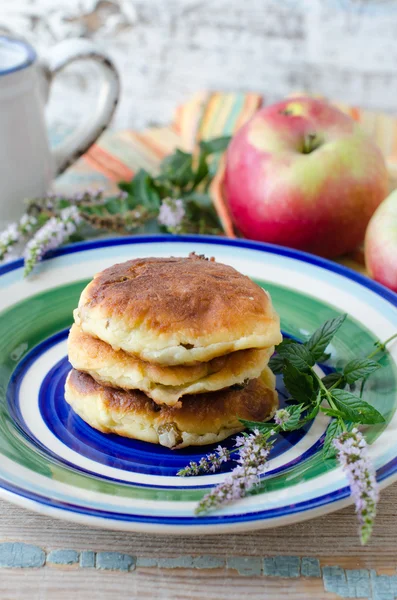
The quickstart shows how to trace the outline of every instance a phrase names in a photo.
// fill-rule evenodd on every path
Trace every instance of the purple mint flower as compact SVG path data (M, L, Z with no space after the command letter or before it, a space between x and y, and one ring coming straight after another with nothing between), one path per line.
M0 261L5 260L11 254L12 248L26 237L33 229L37 222L36 218L25 214L18 223L11 223L4 231L0 233Z
M26 246L24 255L25 259L25 275L29 274L37 262L39 262L49 250L57 248L70 238L70 237L76 230L81 221L81 217L76 206L71 206L62 210L58 216L50 218L36 233Z
M225 462L227 462L230 458L230 451L227 449L219 445L218 445L215 450L216 450L218 458L220 462L220 463Z
M274 416L274 420L277 425L282 426L286 423L287 423L290 417L290 413L285 409L280 409L278 410L277 410Z
M339 462L348 479L358 518L361 543L365 544L370 538L376 514L376 509L379 498L379 494L374 467L369 457L367 444L362 434L355 428L350 432L344 432L337 438L333 442L336 449Z
M21 236L16 223L11 223L4 231L0 233L0 261L5 260L10 254L12 247L20 240Z
M236 444L238 447L239 457L237 460L238 466L226 477L224 481L203 497L196 510L196 514L202 514L228 503L246 496L250 490L258 484L260 480L260 475L264 473L267 467L267 459L272 446L267 437L256 429L250 434L236 437Z
M195 476L207 473L213 473L219 470L223 462L227 462L230 458L231 451L219 445L215 450L217 451L212 453L200 459L199 463L194 462L190 462L188 466L180 470L177 474L182 477L187 476Z
M168 198L162 201L160 208L158 218L158 222L166 227L173 232L177 232L181 226L183 220L185 216L185 210L183 202L181 199L174 199Z
M26 215L23 215L19 223L18 228L22 235L26 235L29 234L37 223L37 219L34 217L30 215L24 214Z

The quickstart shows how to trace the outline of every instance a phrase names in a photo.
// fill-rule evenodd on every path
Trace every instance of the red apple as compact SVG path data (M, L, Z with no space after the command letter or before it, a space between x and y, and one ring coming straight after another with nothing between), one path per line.
M388 287L397 292L397 190L395 190L380 205L370 220L365 237L365 258L367 268L370 274L376 280Z
M372 214L388 193L388 178L385 163L380 150L352 119L324 101L304 97L290 99L262 109L236 133L229 146L226 157L224 189L234 223L245 237L292 247L329 257L334 257L353 250L363 240L366 227Z

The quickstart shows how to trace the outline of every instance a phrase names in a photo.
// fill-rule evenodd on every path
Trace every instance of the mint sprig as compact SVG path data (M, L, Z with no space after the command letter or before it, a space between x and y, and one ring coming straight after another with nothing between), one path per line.
M70 196L50 194L46 196L28 200L26 211L20 222L12 223L0 235L0 262L10 255L20 242L25 243L25 276L29 273L48 251L63 244L94 237L105 232L114 232L122 234L146 232L155 233L161 232L177 234L187 233L210 234L223 234L223 229L208 191L217 169L220 153L226 150L231 138L226 136L200 142L197 149L191 153L178 149L164 159L160 165L158 173L151 173L141 168L130 181L121 181L118 185L120 191L117 195L105 198L101 191L88 191ZM69 214L72 210L75 219L65 218L65 211Z
M311 335L307 341L302 343L286 338L276 349L276 353L268 364L276 374L282 374L285 386L290 396L287 401L292 404L286 410L291 411L295 405L299 405L299 418L294 424L294 428L298 429L321 412L334 419L328 427L323 452L324 458L329 458L333 453L333 440L345 431L350 431L354 425L364 425L379 424L385 421L384 417L377 409L362 398L362 389L359 396L347 388L361 380L365 382L369 376L382 366L372 358L378 353L385 350L386 346L397 335L390 338L384 343L378 342L376 348L368 357L353 359L346 364L341 372L330 373L321 378L313 368L315 363L327 360L330 356L327 350L333 338L346 319L345 313L327 321ZM294 419L297 413L293 411Z

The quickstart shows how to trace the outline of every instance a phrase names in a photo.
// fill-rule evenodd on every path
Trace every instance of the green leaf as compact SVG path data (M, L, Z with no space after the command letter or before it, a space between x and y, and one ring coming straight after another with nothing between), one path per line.
M329 353L324 353L315 361L321 364L328 361L331 356L331 354Z
M332 399L336 407L342 414L345 420L355 423L368 424L383 423L385 420L383 416L371 405L353 394L345 390L334 389L332 392Z
M85 206L84 209L83 213L85 214L92 215L104 215L106 211L104 207L104 205L94 205L90 206Z
M356 381L365 377L372 373L381 367L381 364L369 359L365 358L363 359L353 359L347 363L344 369L344 376L348 384L352 384Z
M112 215L121 213L120 209L121 201L119 198L109 198L104 204L104 206L107 212Z
M283 357L278 354L274 354L270 359L268 363L269 368L271 369L274 374L279 374L283 373L285 364L285 360Z
M315 389L313 377L299 370L286 359L286 365L284 371L284 383L287 389L293 398L299 402L305 404L311 404L316 399L317 393L317 387Z
M200 141L200 149L207 155L208 155L220 152L224 152L227 148L231 140L231 136L225 136L216 138L206 141Z
M186 214L190 226L183 231L187 232L204 234L202 233L218 233L222 230L218 216L211 201L205 205L201 196L200 200L200 204L189 195L187 200L184 198Z
M289 361L295 367L300 370L307 370L315 363L309 351L305 345L294 342L284 345L283 343L277 346L277 350L278 354Z
M281 348L283 348L289 345L295 344L298 343L294 340L290 338L286 337L284 337L281 343L276 346L276 351L277 351Z
M201 208L208 209L213 209L213 203L211 198L208 194L204 193L200 193L195 191L182 195L185 202L193 202L200 210Z
M72 204L72 203L69 199L63 198L61 198L58 202L57 206L58 210L61 210L71 206Z
M322 378L322 382L328 390L330 388L338 382L341 382L335 387L342 389L345 387L346 383L342 374L340 373L334 372L329 374Z
M287 422L282 425L282 429L285 431L291 431L300 427L299 421L300 419L301 413L304 407L300 404L301 405L293 405L288 407L287 411L289 412L290 416Z
M137 172L132 181L132 196L138 205L141 205L150 211L155 211L159 209L160 205L160 197L155 187L154 179L150 176L148 172L142 169Z
M320 409L320 407L318 403L316 403L312 409L305 418L305 422L308 422L314 419L317 415Z
M320 406L320 410L326 415L332 417L339 417L339 418L343 417L343 415L339 410L335 410L331 408L323 406Z
M276 352L271 358L268 364L270 368L275 374L279 374L283 373L283 370L285 365L285 361L284 356L280 355L277 350L282 349L286 346L297 343L295 341L289 338L284 338L280 344L276 348Z
M336 455L336 450L333 444L333 440L337 437L342 434L343 430L342 424L339 419L334 419L329 425L326 432L326 436L324 441L323 452L323 458L326 459L334 458Z
M193 181L194 176L192 167L193 161L192 154L187 153L177 149L175 153L165 158L162 162L160 168L161 177L166 181L170 182L174 185L183 188Z
M310 352L315 362L320 359L335 334L345 320L347 315L345 314L329 320L328 320L319 328L315 331L311 337L305 344L306 347Z
M239 419L242 424L248 429L253 430L253 429L257 429L261 432L266 433L268 433L277 427L274 423L275 422L258 422L241 419Z
M193 190L208 176L209 172L207 161L207 154L204 152L200 152L196 169L194 173L191 189Z
M132 182L122 181L121 181L117 184L120 190L125 192L128 194L132 194Z

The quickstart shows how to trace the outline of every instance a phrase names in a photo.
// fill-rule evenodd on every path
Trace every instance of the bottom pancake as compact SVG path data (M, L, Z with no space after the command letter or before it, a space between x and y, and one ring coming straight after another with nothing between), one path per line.
M191 446L199 446L218 442L244 429L239 419L258 421L269 421L278 407L278 399L274 387L275 381L272 372L266 367L260 378L252 380L242 389L229 388L215 392L183 397L181 407L160 407L142 392L137 390L123 391L104 386L98 383L89 375L72 369L67 378L65 388L65 399L77 414L92 427L104 433L112 433L148 442L160 444L173 449Z

